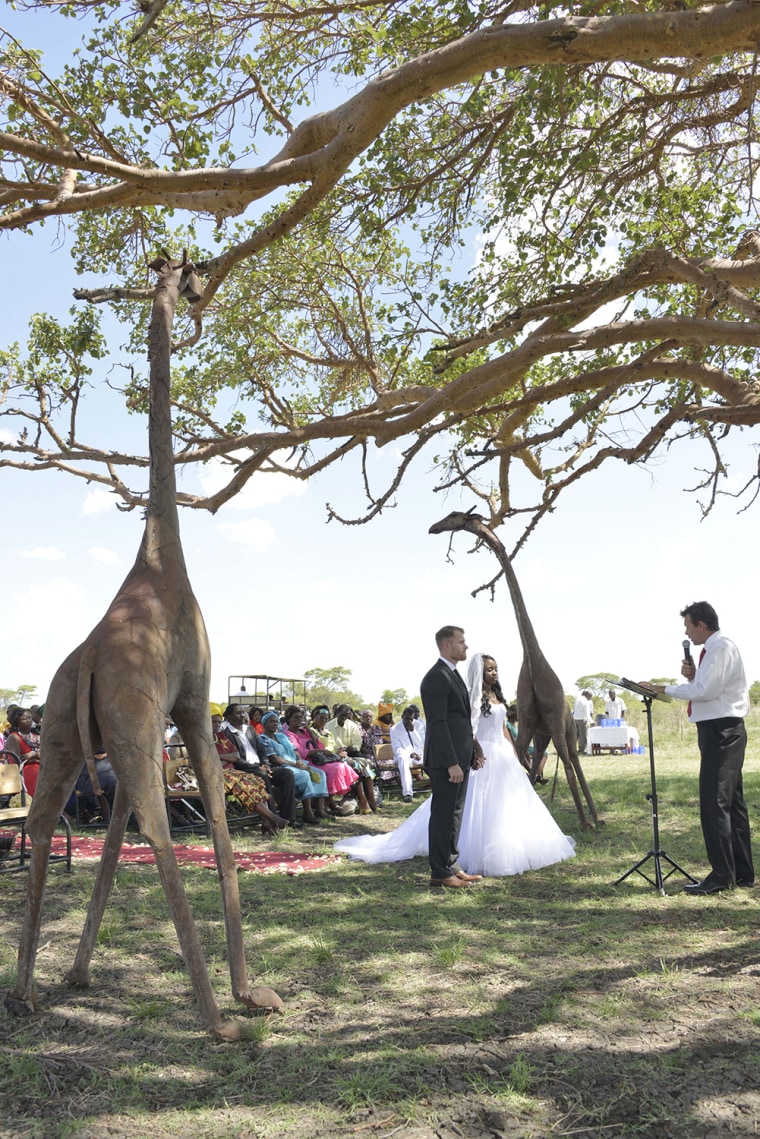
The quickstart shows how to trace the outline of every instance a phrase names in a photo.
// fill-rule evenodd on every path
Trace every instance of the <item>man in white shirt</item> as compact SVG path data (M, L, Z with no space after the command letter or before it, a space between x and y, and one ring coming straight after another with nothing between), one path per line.
M703 646L697 666L691 659L683 661L681 672L687 683L649 686L670 696L689 701L689 720L696 724L701 761L699 782L701 823L711 872L702 882L685 886L685 891L694 894L712 894L735 886L751 887L754 881L748 810L743 796L742 773L747 738L744 717L749 709L749 693L741 657L736 646L720 630L716 611L706 602L697 602L682 610L685 632L694 645Z
M348 705L344 704L338 708L336 716L326 724L325 730L331 733L341 749L349 756L355 756L359 754L362 742L362 736L359 726L351 717L351 710Z
M573 716L576 727L579 754L587 754L588 740L588 726L593 724L593 708L592 693L587 688L576 698L573 711Z
M413 794L412 767L422 767L423 761L425 732L423 722L418 719L419 711L415 705L410 705L403 712L401 721L390 728L390 740L394 754L394 760L398 766L404 802L412 802Z
M613 719L625 720L626 707L622 699L616 694L616 690L608 690L608 699L605 705L605 718Z

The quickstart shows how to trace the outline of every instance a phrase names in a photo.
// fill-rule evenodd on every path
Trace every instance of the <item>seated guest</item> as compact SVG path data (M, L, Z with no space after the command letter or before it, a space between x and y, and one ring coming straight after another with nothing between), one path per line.
M512 704L507 708L506 721L506 726L513 744L516 742L518 734L517 721L517 708L516 704ZM536 781L537 784L546 785L549 781L542 776L548 754L548 750L544 754L539 765ZM530 774L532 767L532 760L535 753L532 743L528 748L527 757L527 761L526 769Z
M251 705L248 709L249 722L250 726L258 736L263 733L262 717L264 709L259 706L255 706Z
M401 721L391 728L390 735L395 761L399 771L403 798L405 802L411 802L413 797L413 789L412 768L421 768L423 763L424 741L424 726L418 717L418 710L414 704L404 709Z
M394 722L393 717L393 704L380 702L378 705L378 709L375 722L381 731L383 743L390 743L390 732Z
M290 819L279 816L272 808L271 783L267 784L261 763L254 771L244 769L249 766L238 768L242 762L236 745L222 729L223 718L218 714L212 714L212 728L216 749L223 769L225 796L240 805L247 814L259 814L262 819L262 834L271 835L287 826Z
M382 733L379 725L374 722L374 714L371 709L366 709L361 713L359 725L362 741L360 747L360 755L367 760L374 760L376 753L375 748L383 742Z
M325 724L325 732L332 735L339 748L345 751L348 756L358 755L361 744L361 733L358 725L353 719L350 707L346 704L338 705L336 716Z
M357 774L346 760L346 755L326 727L328 721L329 709L324 705L319 705L312 710L310 729L318 750L330 754L330 758L320 763L326 775L329 794L333 800L340 800L355 786L360 809L369 809L364 789Z
M247 727L247 718L245 710L241 704L231 704L225 710L223 719L218 735L224 735L237 749L239 760L235 766L236 770L252 772L260 777L265 783L269 792L274 795L278 808L279 815L294 824L296 816L296 792L295 783L292 773L284 767L270 764L260 756L256 742L258 738L255 733Z
M3 734L6 735L11 730L10 719L12 712L20 705L12 703L7 706L5 714L5 721L2 727Z
M39 772L40 754L39 748L40 742L39 734L34 730L31 712L14 704L8 713L10 730L5 738L5 749L14 755L20 768L25 789L28 795L33 797Z
M98 816L103 817L105 809L96 796L87 766L85 763L76 783L74 793L67 804L66 811L70 814L76 813L76 801L78 800L80 817L83 816L85 823ZM94 753L94 764L99 785L109 810L112 810L117 783L117 779L104 748Z
M374 785L375 772L374 765L374 751L371 758L363 756L361 751L363 740L361 729L352 716L352 712L348 704L339 705L336 718L326 724L325 731L331 734L338 745L340 756L344 753L346 760L357 774L366 799L367 806L360 806L361 814L377 810Z
M305 823L314 824L328 817L327 806L327 782L324 772L307 761L297 753L290 738L281 728L279 717L273 709L264 713L262 717L263 731L259 739L259 746L263 757L273 766L279 765L292 771L295 782L295 792L297 797L302 800Z

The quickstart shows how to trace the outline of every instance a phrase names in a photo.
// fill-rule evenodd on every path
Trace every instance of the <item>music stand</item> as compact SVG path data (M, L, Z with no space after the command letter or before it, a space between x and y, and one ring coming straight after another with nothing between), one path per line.
M677 871L692 882L698 881L663 851L660 846L652 720L652 703L654 699L667 702L671 702L671 697L665 694L654 692L625 678L620 678L617 684L637 694L642 698L646 709L650 766L651 792L645 796L652 804L653 846L648 853L616 881L614 885L618 885L633 873L637 873L652 885L656 887L661 895L665 897L664 882ZM655 877L654 882L642 868L653 859ZM664 876L662 866L663 862L669 864L670 868Z

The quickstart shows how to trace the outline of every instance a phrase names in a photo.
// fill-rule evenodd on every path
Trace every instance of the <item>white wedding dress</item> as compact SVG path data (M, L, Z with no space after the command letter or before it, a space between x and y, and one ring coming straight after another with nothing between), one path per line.
M503 735L507 709L501 704L494 704L490 715L479 717L478 738L487 759L483 768L470 774L459 840L460 864L465 871L491 877L510 876L563 861L575 855L575 840L563 834L531 784L528 775L520 764L512 743ZM363 835L336 842L335 849L355 859L371 863L394 862L428 854L429 798L393 831L382 835Z

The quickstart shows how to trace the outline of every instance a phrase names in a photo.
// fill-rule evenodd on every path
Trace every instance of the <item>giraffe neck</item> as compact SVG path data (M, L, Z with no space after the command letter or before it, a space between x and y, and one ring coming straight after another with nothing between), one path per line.
M524 603L523 597L509 557L502 543L484 524L477 527L477 533L496 555L504 571L510 593L519 633L525 656L532 672L533 665L544 659Z
M173 448L170 393L171 355L171 336L174 316L179 294L180 269L167 265L161 269L153 303L149 333L150 388L149 433L150 476L147 515L141 550L142 560L153 566L164 566L167 559L184 564L176 499L176 481Z

